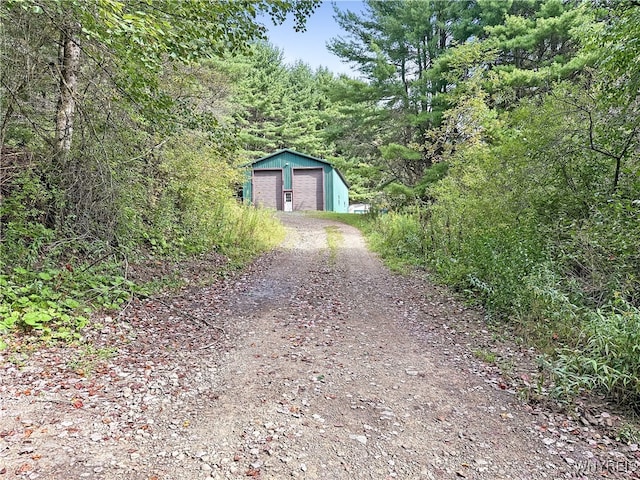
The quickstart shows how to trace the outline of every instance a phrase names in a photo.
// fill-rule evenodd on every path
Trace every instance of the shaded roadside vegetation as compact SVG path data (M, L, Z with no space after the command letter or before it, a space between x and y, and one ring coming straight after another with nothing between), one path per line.
M0 6L0 349L26 334L27 341L78 339L92 310L119 307L134 294L146 295L164 286L182 283L181 265L203 257L216 266L212 269L202 268L212 276L225 273L279 242L283 231L271 213L243 207L234 197L242 172L237 168L242 162L230 114L230 80L216 62L227 55L248 51L249 45L264 35L264 27L254 19L257 11L281 23L287 14L295 16L298 29L317 3L313 1L253 2L251 6L238 2L137 2L66 0L6 0Z

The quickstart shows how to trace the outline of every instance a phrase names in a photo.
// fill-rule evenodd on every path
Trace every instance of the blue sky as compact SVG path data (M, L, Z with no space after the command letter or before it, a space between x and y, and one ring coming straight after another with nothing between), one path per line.
M326 43L332 38L344 34L333 18L334 13L332 4L334 3L342 10L361 11L364 2L353 0L345 0L329 1L325 0L307 21L307 32L294 32L293 21L290 17L284 24L274 27L270 21L266 21L265 25L268 29L268 35L270 42L284 51L284 58L286 63L293 63L297 60L301 60L314 68L324 66L336 74L343 73L352 76L358 76L357 72L353 71L348 64L342 63L340 59L327 50Z

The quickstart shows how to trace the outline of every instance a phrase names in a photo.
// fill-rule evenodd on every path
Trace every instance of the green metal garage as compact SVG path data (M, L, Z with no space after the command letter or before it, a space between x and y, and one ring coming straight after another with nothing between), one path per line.
M344 213L348 212L349 203L348 194L348 185L343 176L330 162L288 149L284 149L256 160L248 165L247 178L243 186L243 201L261 207L287 211L322 210Z

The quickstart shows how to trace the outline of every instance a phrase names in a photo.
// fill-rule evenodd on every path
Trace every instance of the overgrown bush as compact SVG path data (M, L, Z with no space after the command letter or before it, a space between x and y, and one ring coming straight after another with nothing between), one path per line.
M617 295L622 296L635 305L640 305L640 249L637 242L640 237L640 203L632 198L623 198L612 196L603 201L593 204L585 217L573 220L566 227L556 226L557 242L553 246L554 254L566 275L567 282L571 282L582 291L587 302L594 308L604 305Z
M637 108L625 107L629 118L623 118L593 86L558 85L549 94L522 101L510 111L490 115L480 96L459 107L466 115L450 115L465 140L449 160L448 176L430 184L425 193L432 203L408 213L380 216L372 226L374 243L383 254L427 265L438 279L485 306L494 319L509 323L521 337L537 345L549 358L560 394L572 395L583 390L599 390L618 400L638 406L640 402L640 278L640 181L637 151L625 151L625 145L637 145Z
M596 390L607 394L640 410L640 309L620 299L615 303L596 310L585 312L586 320L583 325L579 343L576 348L562 350L557 359L551 363L552 369L556 383L555 394L562 397L573 396L585 390L589 391Z
M215 250L229 257L234 265L280 243L284 230L272 213L242 206L232 197L240 172L225 156L233 154L202 132L187 132L172 138L146 158L132 159L127 169L115 169L115 165L124 159L116 156L103 165L106 176L98 178L83 174L86 185L67 190L62 177L43 173L36 175L37 168L23 168L22 172L4 181L0 209L0 333L30 332L44 339L73 340L85 323L89 312L97 308L116 308L140 288L124 278L127 262L135 262L141 255L178 258L211 250ZM81 191L94 192L81 202L71 201Z
M60 269L46 268L38 272L20 267L13 268L6 274L0 275L0 333L5 334L12 331L19 331L36 334L43 339L64 340L79 339L79 331L87 324L87 314L98 308L117 308L139 288L118 274L121 265L103 261L99 265L86 264L73 267L69 264ZM6 342L0 340L0 348L6 347Z
M239 171L224 157L231 152L221 147L203 132L186 131L170 138L156 153L155 165L156 170L151 178L152 186L146 193L147 212L142 212L145 225L144 237L153 250L164 255L180 255L186 253L198 253L214 247L220 249L225 247L222 232L225 224L224 210L233 203L233 187L239 179Z
M144 232L144 239L157 254L178 256L214 250L232 257L242 257L260 252L277 244L283 237L283 230L270 212L244 207L234 198L235 186L242 180L241 171L233 162L226 159L234 153L202 132L188 131L174 138L162 148L155 194L149 197L148 223Z
M24 170L14 178L4 178L6 188L0 194L0 273L6 266L25 265L32 265L40 259L44 246L50 243L55 237L55 232L46 225L47 206L51 195L37 176L34 171L29 168Z
M372 222L367 228L369 232L369 237L373 248L381 253L391 266L400 267L404 264L419 265L424 265L425 257L425 231L418 212L414 212L378 214L372 217Z
M524 279L533 272L537 265L546 259L545 245L538 230L534 206L535 198L541 194L536 184L530 184L530 164L523 160L523 145L519 134L506 135L504 140L495 147L481 143L460 150L456 158L452 159L449 175L429 190L435 201L428 209L426 254L429 265L442 280L462 292L466 292L484 304L491 313L499 317L510 317L525 309L530 302L528 290L524 286Z

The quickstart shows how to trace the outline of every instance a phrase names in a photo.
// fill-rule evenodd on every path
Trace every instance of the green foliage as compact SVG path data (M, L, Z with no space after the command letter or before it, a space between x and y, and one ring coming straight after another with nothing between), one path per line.
M90 376L99 364L114 357L118 350L112 347L106 348L96 348L94 345L86 344L81 346L71 358L67 359L66 366L79 374Z
M543 265L555 264L552 268L563 281L560 287L575 302L585 301L601 304L612 296L617 285L631 300L637 296L637 255L632 252L637 228L637 211L633 206L635 184L631 177L621 178L620 186L627 193L611 196L611 180L615 168L610 156L591 149L593 138L610 148L617 140L604 130L605 120L596 120L597 105L580 103L579 98L593 98L565 84L556 85L552 94L535 101L522 101L517 108L498 117L482 114L487 107L476 99L461 104L450 116L451 121L472 120L466 143L451 160L448 176L427 190L436 200L429 210L429 263L444 279L458 288L476 293L488 307L504 313L529 316L530 306L540 300L531 295L532 287L522 288ZM633 171L633 162L626 165Z
M342 236L337 226L326 226L325 229L327 241L327 245L329 250L329 263L332 265L335 265L339 245L342 243Z
M270 44L258 43L253 46L250 55L227 60L225 67L235 77L235 86L232 99L238 106L232 113L233 124L237 126L242 154L247 162L271 153L279 149L288 148L320 157L325 157L333 153L331 142L324 141L323 130L332 122L335 111L328 97L328 91L332 88L335 81L333 74L323 68L313 72L308 65L299 62L292 65L284 65L282 52Z
M65 256L53 249L45 256L41 254L37 260L50 264L65 258L71 261L62 268L5 268L5 274L0 275L0 335L27 333L45 341L71 341L80 339L80 331L87 324L90 313L99 309L118 309L133 295L156 287L135 284L122 276L122 265L99 257L99 253L85 245L67 243L64 248ZM242 264L256 255L278 245L284 238L284 228L270 212L242 206L233 200L225 199L225 203L209 212L197 226L189 225L197 239L181 242L173 235L185 225L177 225L170 234L149 237L147 233L142 234L150 243L157 262L167 255L174 257L215 248L230 258L230 266ZM74 264L70 256L75 251L79 258L98 257L93 263ZM5 348L10 340L1 340L0 348Z
M595 62L600 72L608 80L606 88L612 96L627 104L635 98L640 86L639 81L640 60L637 54L637 40L640 36L640 10L630 2L624 1L604 3L602 9L599 13L606 20L582 32L586 46L585 50L596 58Z
M446 162L440 162L435 164L427 170L415 188L415 192L418 197L424 199L428 197L428 190L434 185L447 176L449 169L449 164Z
M212 141L209 136L197 131L186 131L166 142L160 152L162 159L158 167L158 193L148 198L148 206L146 217L147 226L142 234L143 239L155 254L162 256L178 256L213 250L232 257L244 257L260 252L277 244L281 230L270 214L241 206L233 196L236 186L241 180L241 170L234 164L226 161L225 156L232 154L222 144Z
M636 424L626 422L619 428L617 436L617 440L624 442L628 444L636 444L640 442L640 430Z
M525 304L523 280L545 256L544 247L536 228L535 213L531 200L538 194L536 184L531 184L530 166L523 161L523 146L520 135L505 135L504 143L493 147L488 145L483 134L450 161L449 174L426 191L437 200L430 208L426 228L428 232L426 249L429 264L442 279L462 291L472 292L497 315L510 314ZM497 120L489 117L483 121L482 129L490 130Z
M11 0L0 4L0 60L3 65L0 98L0 141L3 177L0 186L0 273L4 285L0 294L0 317L3 333L30 332L45 338L75 339L90 311L100 308L116 308L139 288L122 278L124 263L150 253L160 262L164 257L180 257L214 249L230 257L235 265L280 242L283 227L268 213L242 208L233 197L239 180L236 131L225 123L231 81L227 71L210 59L235 51L243 51L266 30L256 19L259 12L267 13L278 24L291 12L297 17L297 28L303 28L304 19L318 3L313 0L288 0L273 2L215 2L192 0L181 2L142 2L54 0ZM82 48L73 98L76 106L71 149L62 155L57 152L50 122L56 117L60 80L56 63L61 32L80 40Z
M486 363L496 365L498 358L495 352L490 351L485 349L477 349L473 351L473 355L477 358Z
M638 240L640 233L640 214L637 204L628 198L613 197L604 202L593 204L587 217L573 222L567 226L564 232L567 236L557 246L556 254L566 270L568 278L590 299L590 304L598 306L604 304L616 295L621 295L637 306L640 301L640 257L638 253Z
M225 210L225 227L222 231L225 246L221 251L233 259L244 261L258 254L278 246L284 239L284 228L272 212L243 205L236 204Z
M384 197L388 205L392 205L396 208L401 208L410 206L415 204L417 200L417 196L413 188L411 188L399 183L394 182L387 185L384 189Z
M0 216L3 225L0 234L0 271L9 266L10 258L14 265L23 261L29 264L36 262L45 246L52 241L55 235L54 231L43 223L43 218L46 214L45 208L51 198L51 194L37 177L33 171L27 170L12 179L12 186L0 203Z
M615 304L607 306L594 312L588 312L578 348L563 350L551 367L556 381L555 393L560 396L573 396L584 390L597 390L610 395L620 401L640 409L640 310L620 299Z
M161 189L158 195L150 199L151 215L151 227L145 232L152 247L161 254L168 254L172 251L197 253L211 248L215 245L222 249L217 230L222 212L226 206L232 202L233 186L240 181L239 171L224 160L223 156L226 152L202 133L193 131L185 131L180 135L172 138L166 142L161 151L161 161L158 167Z
M465 18L471 2L411 1L402 2L392 1L388 2L366 1L363 13L336 10L336 21L348 34L331 41L328 48L344 60L356 65L368 83L346 82L343 86L344 107L338 120L343 126L342 137L353 138L355 130L364 137L359 143L369 145L368 155L373 163L384 166L388 178L413 187L435 160L428 150L418 148L428 130L439 125L447 103L444 99L449 87L448 82L430 68L452 42L463 41L469 33L465 28L458 28L457 21Z
M284 229L278 220L274 217L273 213L247 206L237 205L226 211L227 226L223 231L226 247L221 251L233 258L245 259L275 247L284 239Z
M373 249L381 254L390 267L397 270L403 270L407 265L424 266L425 258L425 239L426 233L420 217L420 213L416 211L415 213L389 213L376 215L373 220L367 228L370 243Z
M514 2L512 9L499 24L485 26L483 39L500 53L495 62L495 79L502 77L501 81L510 86L528 86L539 85L546 80L563 78L581 68L584 64L580 62L571 62L577 52L579 29L587 27L592 21L591 10L587 4L579 5L553 0L547 0L531 4L535 7L530 10L517 8L525 2ZM512 60L504 63L503 58L511 58Z
M180 1L160 0L152 4L146 1L124 2L116 0L12 0L3 3L0 13L3 17L22 16L37 17L46 24L47 29L54 32L65 30L72 31L74 36L82 39L85 60L108 61L111 72L108 79L151 121L158 121L172 115L171 109L175 106L175 98L159 90L159 77L168 61L189 64L246 50L251 42L264 37L266 28L256 20L259 14L267 14L275 24L282 23L290 13L294 15L296 29L304 31L306 18L320 3L316 0L290 0L243 2L212 2L205 0L188 0Z
M67 341L79 338L79 331L87 324L87 314L92 310L98 308L119 308L135 289L133 283L115 275L103 266L99 272L95 267L89 265L76 268L48 269L36 272L19 267L12 269L11 274L0 275L0 332L4 334L18 330L24 332L33 333L45 340L62 340Z
M591 10L586 4L546 0L533 2L458 1L454 2L428 1L383 2L367 1L362 13L336 11L336 20L347 34L331 41L329 49L358 67L367 82L344 84L340 112L333 132L336 143L347 137L352 145L344 150L367 154L367 162L381 167L383 180L378 185L393 181L412 187L417 186L435 163L446 161L458 142L467 140L458 131L467 127L464 123L450 123L448 128L442 128L442 123L461 96L478 94L473 84L480 82L495 104L510 107L516 99L540 93L557 79L572 77L591 61L593 56L577 54L580 40L593 21ZM420 197L426 199L424 189L419 189Z

